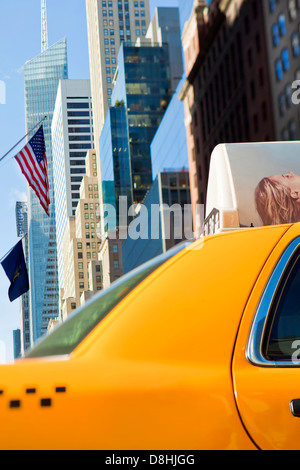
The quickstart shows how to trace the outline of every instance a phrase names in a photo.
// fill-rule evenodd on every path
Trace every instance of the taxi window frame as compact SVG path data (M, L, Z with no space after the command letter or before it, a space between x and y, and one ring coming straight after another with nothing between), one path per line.
M273 360L266 357L265 351L266 337L269 336L275 314L272 308L279 292L283 288L282 284L292 271L295 261L295 256L300 256L300 237L297 237L290 243L281 256L278 261L266 285L257 307L251 327L246 349L246 358L253 366L267 367L300 368L300 362L293 361L292 356L290 360Z

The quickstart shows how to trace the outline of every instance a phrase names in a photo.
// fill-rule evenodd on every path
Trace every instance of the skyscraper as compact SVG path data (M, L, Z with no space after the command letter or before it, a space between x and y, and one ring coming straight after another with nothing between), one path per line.
M29 291L21 297L19 302L20 314L20 332L21 354L23 355L26 350L31 346L30 337L30 318L29 295ZM16 216L17 236L23 239L23 246L26 263L28 263L28 207L27 202L16 202Z
M183 73L183 54L181 40L179 9L174 7L159 7L156 8L147 33L147 37L155 44L168 44L170 70L172 91L175 92L178 84L182 77Z
M31 341L34 342L46 332L49 320L58 316L59 310L59 298L57 264L56 232L53 175L53 165L51 131L51 126L59 80L68 78L67 55L67 48L65 37L47 49L47 40L43 47L43 52L24 65L26 129L28 133L41 119L47 116L43 124L48 164L48 173L50 189L50 216L48 217L41 207L38 199L32 190L28 189L28 229L29 257L28 262L30 286L30 317L32 329L31 334ZM46 37L43 33L46 27L42 22L42 38Z
M64 286L60 291L60 319L63 320L76 308L94 293L102 288L101 267L97 257L100 242L96 237L98 220L99 192L96 163L96 156L94 150L89 150L86 155L86 173L83 177L80 187L80 199L77 205L75 215L68 218L62 242L62 261L64 277Z
M94 147L93 138L92 107L91 99L90 84L90 80L60 80L57 95L52 125L53 168L56 216L56 226L58 262L59 288L63 287L62 250L62 242L67 223L68 217L75 216L76 208L80 198L80 185L86 172L86 167L85 162L87 151Z
M125 43L121 46L118 58L118 69L117 76L112 97L115 105L107 115L100 140L103 199L104 204L111 204L114 198L117 210L119 196L127 196L129 207L132 203L137 204L141 202L152 185L152 171L150 145L157 130L172 96L169 61L168 45L154 45L150 42L133 45Z
M111 98L113 87L112 83L117 66L117 58L122 41L134 43L138 38L142 38L146 36L150 20L149 4L149 0L137 1L129 0L86 0L87 22L90 64L90 74L93 105L94 131L97 160L98 168L100 168L100 156L99 141L102 129L109 106L114 103L111 102Z

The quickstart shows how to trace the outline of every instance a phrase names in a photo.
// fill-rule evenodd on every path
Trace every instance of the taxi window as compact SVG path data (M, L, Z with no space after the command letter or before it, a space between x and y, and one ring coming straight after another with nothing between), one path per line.
M265 357L269 360L278 361L291 361L296 347L299 348L300 334L300 254L298 250L292 259L281 282L273 303L269 317L264 344Z
M83 340L112 310L125 297L140 283L160 266L185 247L188 243L183 243L161 256L133 271L115 283L110 287L77 311L70 315L66 321L58 327L48 336L38 342L36 346L25 355L25 358L32 358L70 354Z

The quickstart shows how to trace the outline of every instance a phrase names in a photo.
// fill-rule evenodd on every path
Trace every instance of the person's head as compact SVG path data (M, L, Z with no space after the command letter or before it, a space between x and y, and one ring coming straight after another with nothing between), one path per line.
M256 208L265 226L266 225L272 225L299 222L300 220L300 176L290 172L286 174L271 176L262 180L257 187L255 192Z

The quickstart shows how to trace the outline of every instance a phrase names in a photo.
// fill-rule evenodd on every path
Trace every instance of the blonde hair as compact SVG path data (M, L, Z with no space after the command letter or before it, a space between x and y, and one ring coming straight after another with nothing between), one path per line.
M287 186L277 183L276 183L269 178L264 178L257 187L255 191L255 195L256 207L260 217L262 220L264 225L273 225L300 222L300 205L291 195L291 191Z

